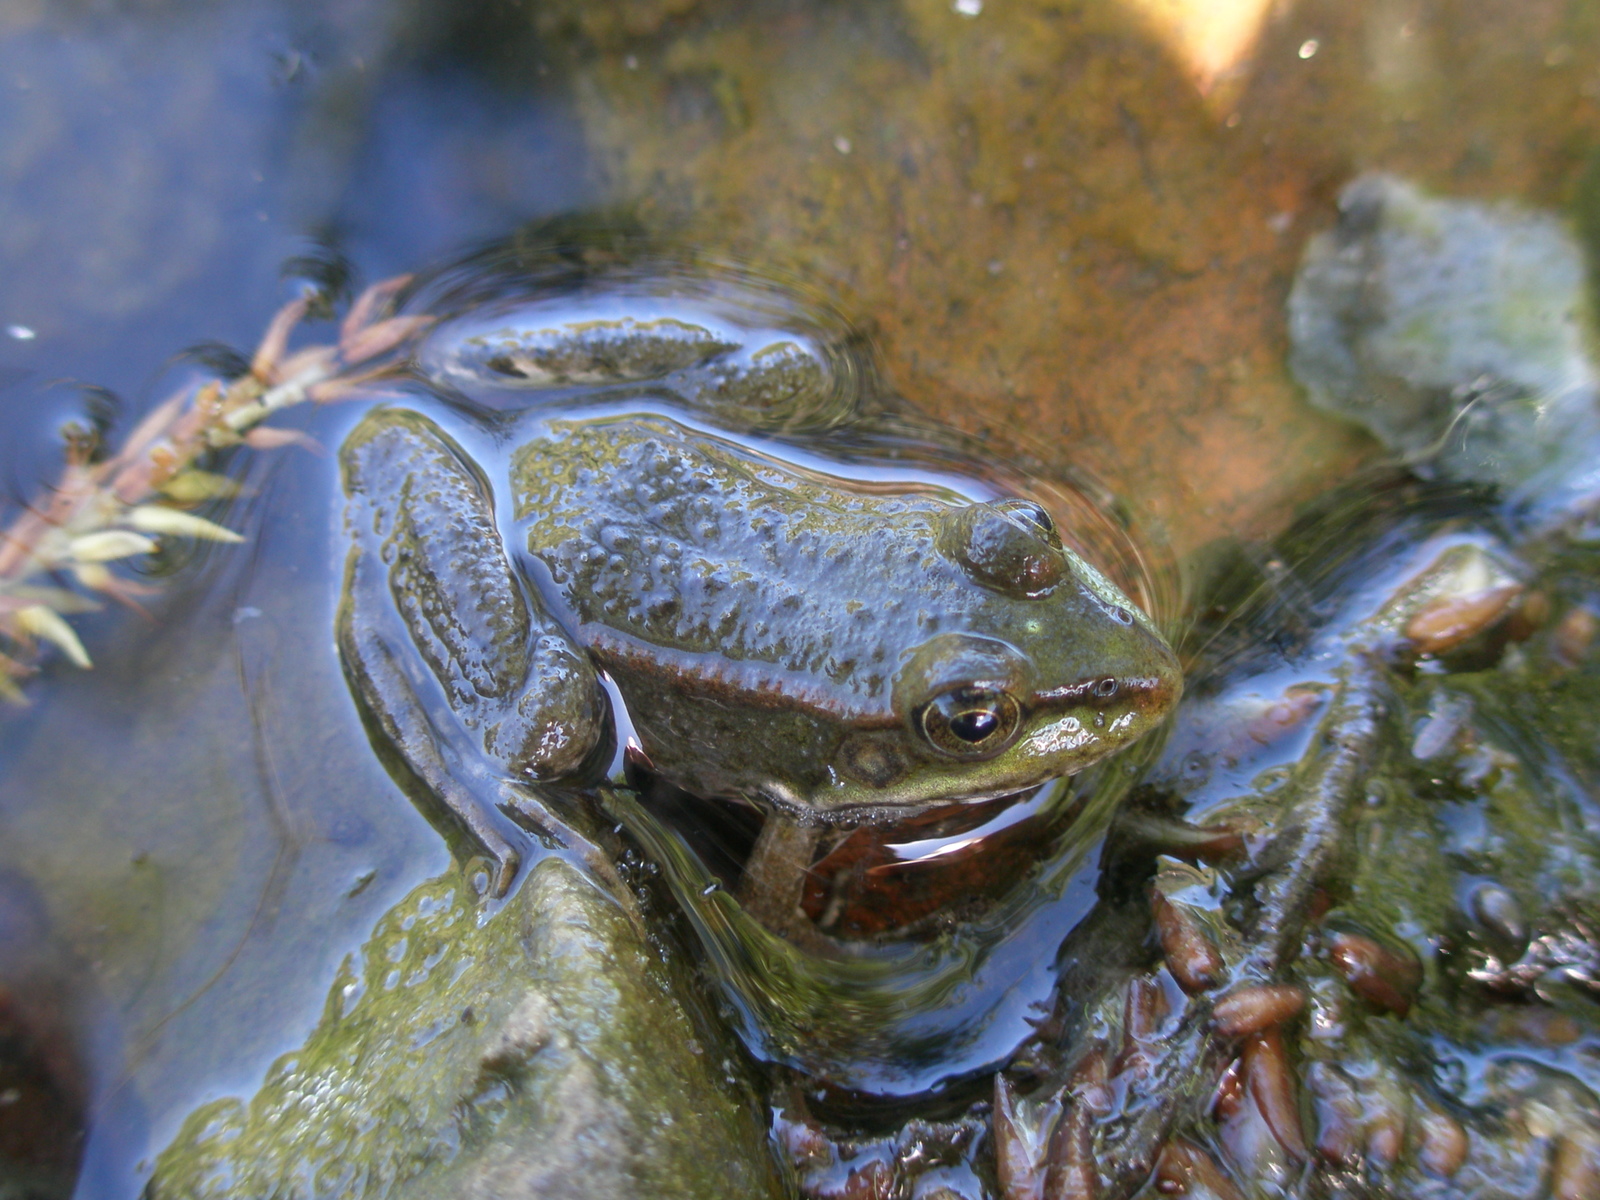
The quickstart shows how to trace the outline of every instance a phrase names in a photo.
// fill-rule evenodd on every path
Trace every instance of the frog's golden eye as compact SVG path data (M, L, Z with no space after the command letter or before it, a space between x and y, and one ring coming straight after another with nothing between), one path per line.
M979 685L964 685L943 692L924 704L916 715L920 729L931 745L944 753L969 759L987 757L1002 751L1013 741L1022 724L1021 708L1015 698L1006 692Z

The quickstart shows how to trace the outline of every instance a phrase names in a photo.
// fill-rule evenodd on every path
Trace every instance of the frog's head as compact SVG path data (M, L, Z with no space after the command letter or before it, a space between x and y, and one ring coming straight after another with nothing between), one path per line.
M1012 500L953 508L943 515L934 540L940 557L958 569L947 612L934 615L939 631L905 651L891 687L892 718L859 725L844 738L826 783L797 806L823 813L904 810L941 802L997 795L1078 771L1134 742L1162 722L1182 692L1182 674L1174 653L1146 615L1102 574L1063 546L1046 510L1030 501Z

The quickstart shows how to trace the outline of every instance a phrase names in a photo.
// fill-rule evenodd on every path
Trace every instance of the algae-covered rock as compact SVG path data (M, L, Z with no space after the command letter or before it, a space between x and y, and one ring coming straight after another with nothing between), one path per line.
M278 1060L254 1098L217 1100L194 1111L157 1162L148 1197L528 1197L555 1198L760 1196L781 1194L757 1105L726 1043L700 1012L681 972L647 946L632 915L559 858L541 860L503 909L486 918L464 875L453 872L418 887L383 918L357 961L347 962L331 989L321 1021L300 1049Z

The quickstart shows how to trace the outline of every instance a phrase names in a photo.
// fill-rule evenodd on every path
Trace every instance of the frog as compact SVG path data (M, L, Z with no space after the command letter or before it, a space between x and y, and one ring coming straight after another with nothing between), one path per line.
M415 356L415 375L451 405L380 406L363 415L338 452L349 544L335 634L347 682L393 770L426 791L494 863L494 890L504 892L520 867L514 823L560 830L566 799L627 764L699 796L752 805L787 830L892 822L942 805L1000 797L1088 767L1158 728L1183 690L1179 661L1149 615L1069 545L1047 508L1024 494L986 493L977 472L958 487L885 468L877 474L830 448L866 404L875 370L848 331L797 315L797 305L751 284L698 288L630 277L473 308L433 330Z

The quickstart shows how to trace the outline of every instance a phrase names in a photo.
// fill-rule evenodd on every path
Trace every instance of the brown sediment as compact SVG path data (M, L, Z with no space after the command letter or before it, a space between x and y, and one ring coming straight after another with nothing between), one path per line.
M1505 615L1522 591L1521 585L1506 584L1459 595L1441 597L1427 604L1407 622L1403 632L1420 654L1439 654L1455 647L1488 628Z
M1600 1195L1600 1134L1589 1128L1570 1130L1557 1139L1552 1158L1550 1183L1553 1200L1591 1200Z
M1187 1196L1195 1185L1199 1185L1217 1200L1244 1200L1244 1194L1208 1152L1181 1137L1167 1144L1158 1163L1155 1177L1156 1191L1163 1196Z
M1233 1059L1219 1075L1214 1088L1208 1110L1214 1121L1225 1122L1238 1114L1247 1101L1247 1097L1240 1059Z
M1403 1115L1391 1105L1382 1105L1377 1115L1371 1119L1368 1130L1366 1150L1367 1156L1372 1163L1381 1168L1388 1169L1398 1161L1404 1147L1405 1127Z
M1526 641L1546 625L1551 615L1551 603L1548 593L1538 588L1525 592L1508 617L1507 626L1507 635L1510 640L1516 642Z
M1086 1104L1076 1098L1067 1104L1051 1138L1043 1189L1044 1200L1095 1200L1100 1190L1095 1164L1093 1141L1093 1115Z
M1303 1161L1308 1157L1297 1100L1294 1073L1281 1037L1274 1028L1251 1035L1245 1042L1242 1055L1243 1073L1248 1093L1274 1137L1285 1152L1298 1161Z
M1163 1023L1170 1011L1167 995L1156 979L1149 976L1139 976L1129 982L1124 998L1123 1045L1111 1069L1111 1075L1144 1077L1159 1055L1160 1049L1156 1042Z
M1360 1098L1348 1079L1330 1063L1312 1063L1305 1075L1306 1088L1311 1094L1318 1127L1315 1142L1316 1154L1325 1162L1340 1166L1352 1166L1360 1159L1364 1109Z
M1373 1005L1401 1017L1407 1015L1420 987L1423 975L1421 964L1412 956L1399 953L1364 935L1340 931L1332 934L1327 942L1329 958L1355 993Z
M1447 1115L1430 1108L1424 1108L1418 1115L1416 1123L1418 1161L1430 1173L1445 1178L1453 1177L1464 1165L1470 1149L1469 1134L1460 1123Z
M1550 648L1552 656L1559 665L1569 668L1576 667L1587 655L1596 635L1600 630L1600 617L1585 606L1574 606L1559 620L1551 636Z
M996 1170L1003 1200L1043 1200L1046 1143L1038 1136L1039 1129L1024 1129L1016 1109L1017 1098L1014 1086L1003 1073L996 1073L992 1115L992 1130ZM1054 1101L1039 1112L1041 1126L1059 1118L1060 1101Z
M1286 690L1282 697L1268 705L1244 724L1243 732L1259 745L1268 745L1299 726L1317 710L1326 697L1325 691L1319 688L1298 687Z
M1256 1034L1275 1027L1297 1014L1304 1008L1306 997L1302 989L1289 985L1260 985L1240 989L1218 1000L1213 1009L1213 1023L1219 1032L1226 1036L1242 1036Z

